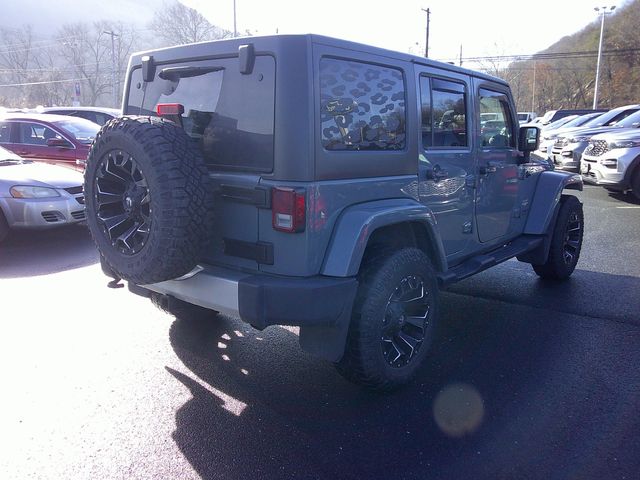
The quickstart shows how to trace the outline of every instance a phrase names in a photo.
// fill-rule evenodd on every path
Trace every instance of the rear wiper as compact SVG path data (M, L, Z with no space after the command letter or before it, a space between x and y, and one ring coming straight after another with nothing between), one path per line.
M181 66L179 67L168 67L163 69L159 72L158 77L165 80L175 81L184 78L194 77L213 72L224 70L224 67L220 66L199 67L189 66Z

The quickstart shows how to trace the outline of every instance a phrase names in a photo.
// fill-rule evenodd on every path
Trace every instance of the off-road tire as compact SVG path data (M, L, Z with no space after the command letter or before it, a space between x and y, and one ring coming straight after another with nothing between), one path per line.
M7 221L1 209L0 210L0 242L1 242L8 236L10 229Z
M639 165L634 169L636 170L632 173L631 182L631 190L636 199L640 200L640 165Z
M555 280L563 280L569 277L574 271L580 256L584 231L584 218L582 205L576 197L571 195L562 195L553 233L552 235L549 253L547 260L544 264L532 265L534 270L541 278Z
M98 133L88 156L85 174L85 194L88 226L94 240L109 266L119 277L137 284L149 284L180 277L193 269L205 248L212 224L212 196L207 169L201 153L194 141L175 123L153 117L122 117L110 121ZM97 197L98 189L98 175L105 179L104 169L106 164L114 165L114 155L117 159L132 158L135 162L135 167L145 180L148 198L144 198L148 209L146 214L150 224L144 240L139 242L139 250L122 253L125 249L111 238L104 223L98 217L100 205Z
M438 313L438 286L435 272L428 257L418 248L405 248L394 252L382 251L366 260L358 276L359 284L350 325L345 352L342 359L335 366L341 375L352 382L374 390L390 391L404 385L412 379L425 359L434 335ZM422 279L431 303L423 340L419 349L407 364L401 367L395 367L388 363L383 352L382 340L384 333L385 310L399 283L405 278L413 275Z

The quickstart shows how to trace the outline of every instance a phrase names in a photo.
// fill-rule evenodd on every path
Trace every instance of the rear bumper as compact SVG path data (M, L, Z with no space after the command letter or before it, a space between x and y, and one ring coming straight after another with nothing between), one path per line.
M249 274L219 267L206 267L178 279L142 286L152 291L172 296L184 301L227 314L235 316L259 329L272 325L309 326L334 326L345 319L349 318L358 283L355 278L341 278L321 276L303 278L297 277L279 277L262 274Z

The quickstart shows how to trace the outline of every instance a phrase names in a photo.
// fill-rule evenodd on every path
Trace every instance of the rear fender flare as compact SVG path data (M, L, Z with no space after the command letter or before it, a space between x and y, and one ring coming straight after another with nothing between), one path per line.
M435 216L429 208L412 199L389 199L354 205L344 210L336 224L321 273L328 276L345 277L357 275L363 257L369 241L373 233L380 228L403 223L417 223L424 228L432 251L430 256L436 270L442 272L447 270L447 264L443 246L439 236Z

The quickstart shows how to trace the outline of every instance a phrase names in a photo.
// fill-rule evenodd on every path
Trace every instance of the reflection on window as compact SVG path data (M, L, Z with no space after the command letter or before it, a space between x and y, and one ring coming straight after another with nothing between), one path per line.
M511 119L508 100L504 94L482 89L480 91L480 130L482 141L482 146L496 148L510 148L514 146L513 141L512 127L513 123Z
M433 78L421 77L421 97L422 139L424 148L437 147L466 147L468 144L465 88L463 84Z
M240 74L237 58L231 58L185 62L159 66L153 81L146 84L142 81L141 69L136 69L132 73L127 101L127 113L138 113L142 115L155 115L158 103L178 103L184 107L182 122L185 132L198 143L207 164L225 168L267 172L272 170L274 158L275 62L273 56L257 55L252 74ZM203 73L192 76L162 78L158 76L163 68L186 67L202 68ZM216 66L216 70L205 69Z
M51 138L61 138L56 132L51 129L38 124L26 123L19 123L19 138L18 143L30 145L46 145L47 140Z
M321 120L322 145L329 150L399 150L405 148L405 93L403 73L399 70L360 62L323 58L320 63Z

